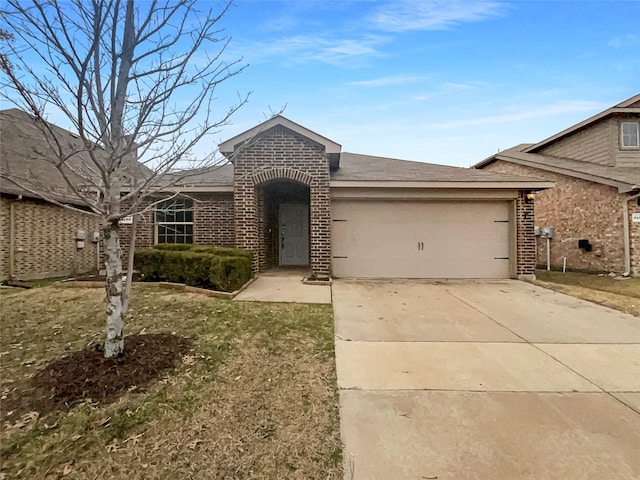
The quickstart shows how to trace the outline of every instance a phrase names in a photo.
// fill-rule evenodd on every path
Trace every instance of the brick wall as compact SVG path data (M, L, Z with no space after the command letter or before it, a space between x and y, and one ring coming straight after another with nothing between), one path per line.
M289 180L308 185L310 192L310 232L311 268L314 273L329 274L331 267L329 173L329 160L322 146L300 136L281 126L277 126L264 132L238 155L234 160L235 239L238 247L250 249L255 253L254 269L258 270L267 263L267 247L265 243L265 219L260 216L264 209L260 202L258 186L274 180Z
M189 193L188 197L194 199L194 244L209 244L219 246L234 247L234 202L232 193L199 193L193 194ZM153 208L141 215L137 225L136 247L148 247L153 245L155 241L155 229ZM121 225L121 245L123 252L123 259L127 258L130 241L131 225ZM161 199L158 197L145 199L141 208L142 209Z
M555 235L551 242L551 263L553 268L562 268L563 257L567 257L567 268L577 270L622 272L624 268L624 255L622 209L622 198L628 198L629 194L619 194L616 188L538 169L502 161L494 161L483 169L499 172L542 178L556 182L555 188L537 192L535 203L535 225L542 227L554 227ZM640 267L640 223L630 223L632 239L632 263L637 271ZM546 266L546 240L537 238L537 263L541 266ZM578 239L588 239L593 246L593 251L586 252L578 248ZM640 210L636 202L630 202L630 215Z
M637 199L629 201L629 219L630 235L631 239L630 244L631 265L632 273L636 276L640 275L640 223L633 223L632 220L633 213L640 214L640 201Z
M3 198L0 201L0 281L3 281L7 279L9 275L10 243L9 237L10 231L10 208L9 206L11 201Z
M536 242L534 233L535 221L535 216L534 201L526 198L528 192L524 191L520 191L516 200L516 227L517 231L516 238L517 242L516 247L517 258L516 267L516 273L519 278L535 275L536 257Z
M235 242L234 223L234 202L233 193L213 193L209 194L200 194L188 195L195 199L194 206L194 242L200 244L209 244L227 247L233 247Z
M14 278L25 280L87 273L97 270L96 246L91 240L91 232L100 230L97 216L56 206L48 203L35 200L14 200L3 198L0 201L0 246L0 278L7 278L9 274L9 254L10 236L14 237ZM79 228L86 232L85 247L81 249L76 248L76 233ZM10 214L11 204L14 210L14 231L10 232Z

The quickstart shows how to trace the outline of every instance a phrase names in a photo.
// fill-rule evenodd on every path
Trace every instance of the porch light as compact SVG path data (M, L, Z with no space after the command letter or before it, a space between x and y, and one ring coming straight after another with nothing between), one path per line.
M528 203L532 203L535 199L536 194L532 192L530 192L526 194L525 198L525 202Z

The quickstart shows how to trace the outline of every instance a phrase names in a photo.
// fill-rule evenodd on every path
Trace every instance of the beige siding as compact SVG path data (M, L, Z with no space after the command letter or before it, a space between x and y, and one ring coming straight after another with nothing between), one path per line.
M640 149L636 149L634 150L619 150L616 157L617 166L624 167L640 167Z
M640 115L626 115L619 117L616 121L616 137L614 140L615 145L613 150L614 152L616 165L622 167L640 167L640 148L622 148L621 145L622 142L621 137L621 123L627 121L640 122Z
M44 202L25 200L15 200L1 199L2 235L2 255L0 276L6 278L9 273L9 253L8 249L10 234L14 239L14 274L17 279L33 279L84 273L96 270L96 245L91 242L91 233L98 230L98 222L96 216L55 206ZM78 229L84 230L87 236L84 249L76 249L76 233ZM8 212L12 203L14 210L14 231L10 232Z
M513 232L513 202L431 202L335 200L332 204L332 239L333 275L337 277L390 278L509 278L513 262L510 239Z
M605 165L614 165L614 159L611 154L613 145L613 140L617 133L617 121L612 119L606 119L580 130L569 136L552 143L536 152L542 154L579 160Z

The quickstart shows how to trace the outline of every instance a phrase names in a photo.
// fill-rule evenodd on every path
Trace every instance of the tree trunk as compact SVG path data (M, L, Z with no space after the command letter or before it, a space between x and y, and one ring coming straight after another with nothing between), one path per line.
M107 315L106 328L106 336L104 352L106 358L114 358L123 354L124 350L124 341L122 311L123 294L122 267L122 263L119 239L119 226L117 220L108 224L104 229L104 240L106 260L106 311Z
M134 263L135 249L138 215L134 213L131 228L131 232L127 264L127 274L124 289L122 313L122 317L126 318L128 311L131 293L132 282Z

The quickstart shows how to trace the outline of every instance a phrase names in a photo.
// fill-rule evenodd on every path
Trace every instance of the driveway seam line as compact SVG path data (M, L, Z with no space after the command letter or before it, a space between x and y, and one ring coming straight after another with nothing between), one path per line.
M552 355L528 340L502 324L477 308L446 289L443 289L449 294L474 310L488 318L492 321L523 340L525 342L545 355L562 365L575 374L603 392L610 394L603 388L595 383L591 380L567 365Z

